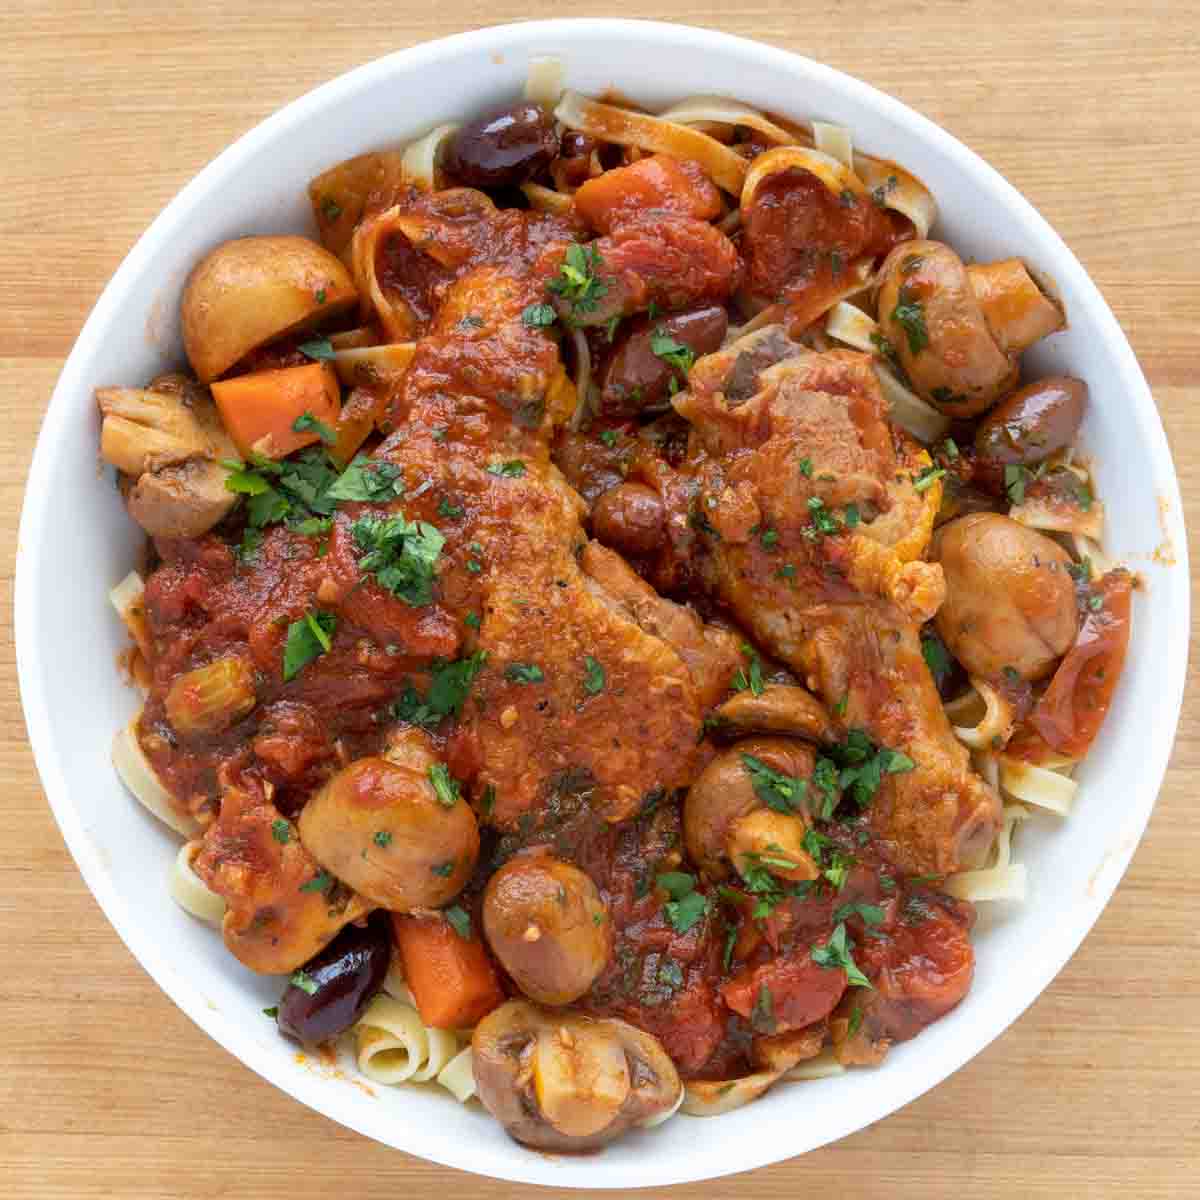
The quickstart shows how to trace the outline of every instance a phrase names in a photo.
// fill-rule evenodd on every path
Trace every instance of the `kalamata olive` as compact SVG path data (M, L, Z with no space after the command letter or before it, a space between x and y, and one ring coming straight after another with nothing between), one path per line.
M647 315L631 322L629 330L619 340L604 370L601 387L601 411L604 416L627 416L665 406L669 397L671 380L683 387L686 379L686 360L690 354L696 357L718 350L725 336L728 320L725 309L717 304L701 307L652 320ZM669 343L683 348L683 353L673 352Z
M665 524L665 508L659 494L646 485L634 482L624 482L604 493L597 501L592 512L592 524L594 535L603 543L625 554L634 556L649 554L662 544Z
M549 164L558 152L558 141L548 115L536 104L522 103L461 126L450 144L445 165L448 171L464 184L480 188L492 188L516 185L526 181Z
M977 480L994 492L1002 492L1004 485L1004 467L1010 465L1033 466L1071 443L1082 421L1088 397L1087 383L1069 376L1052 376L1032 383L1018 390L993 409L979 425L975 437Z
M354 1023L383 984L391 957L390 927L385 913L375 912L364 926L347 925L332 942L294 974L279 1003L277 1021L281 1031L305 1044L316 1045L335 1037Z

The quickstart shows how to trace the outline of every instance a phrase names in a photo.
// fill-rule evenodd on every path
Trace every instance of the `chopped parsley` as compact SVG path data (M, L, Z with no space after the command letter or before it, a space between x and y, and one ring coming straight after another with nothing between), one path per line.
M953 671L954 661L939 634L931 629L921 635L921 648L923 657L937 686L941 687Z
M391 844L393 835L389 832L380 830L373 835L373 841L375 845L381 848L385 848Z
M289 625L283 656L283 678L285 682L295 677L303 667L321 655L329 651L337 625L337 617L331 613L313 611Z
M272 835L275 841L281 844L287 844L291 838L291 823L282 817L273 821L271 827Z
M478 630L481 625L481 619L478 613L470 612L463 618L464 624L471 628Z
M686 376L696 361L696 354L690 347L676 340L660 325L653 333L651 339L651 350L659 358Z
M847 1036L852 1039L858 1032L861 1027L863 1019L863 1010L861 1004L856 1004L852 1011L847 1024Z
M271 1006L262 1009L262 1014L272 1019L277 1019L279 1010L277 1006Z
M741 760L751 779L754 792L772 810L787 814L794 814L807 793L807 782L777 771L751 754L741 753Z
M290 983L295 986L308 995L314 995L317 990L317 984L303 969L299 969L294 972L290 978Z
M334 884L334 877L327 872L323 871L299 887L299 891L306 893L323 893L329 890Z
M318 361L328 361L335 359L335 352L329 338L318 338L300 344L297 349L308 358Z
M359 561L359 568L364 574L371 573L382 587L411 607L423 607L433 601L433 586L439 557L445 539L433 525L418 521L409 523L401 513L386 517L370 514L361 515L350 528L356 546L363 554Z
M593 657L589 655L584 658L585 669L584 688L589 695L596 695L605 689L606 681L606 673L602 665Z
M767 550L771 550L775 548L779 540L779 533L773 528L766 528L760 532L759 536L760 544Z
M514 662L509 664L504 671L504 678L510 682L523 685L544 682L544 673L538 664Z
M658 981L674 991L683 986L683 973L679 964L672 959L666 957L659 967L657 974Z
M320 202L320 211L327 223L334 223L341 215L343 210L333 197L329 195L324 195Z
M709 897L695 891L695 876L685 872L668 872L657 876L656 884L672 898L663 906L667 921L677 933L686 934L711 910Z
M538 303L527 306L522 313L522 321L528 328L544 328L553 324L557 320L557 315L552 305L545 303Z
M797 569L795 565L790 563L786 563L779 567L775 574L777 578L791 581L795 580L797 573Z
M749 670L740 667L732 682L732 687L738 691L749 690L755 697L762 696L764 688L761 659L755 650L747 643L743 643L741 648L743 656L748 660Z
M820 966L830 969L840 968L846 971L848 985L870 988L874 987L854 962L848 942L844 921L839 921L827 943L823 945L813 945L810 952L812 960Z
M757 1033L765 1035L771 1035L775 1033L777 1027L775 1018L772 993L766 984L762 984L755 999L750 1016L751 1027Z
M453 905L443 911L446 919L458 936L464 940L472 940L472 922L469 914L459 905Z
M382 503L404 494L400 468L392 463L368 458L365 454L358 454L326 492L327 499L331 501L356 501Z
M428 770L428 777L440 804L446 808L453 808L461 797L461 785L450 773L449 768L443 763L433 763Z
M446 497L442 497L439 501L437 512L440 517L451 519L459 519L465 515L465 507L451 503Z
M1011 504L1018 506L1024 504L1026 485L1035 478L1034 473L1022 465L1006 465L1004 469L1004 481L1005 491Z
M513 478L518 478L526 475L526 465L524 461L519 459L514 459L502 462L487 464L486 471L490 474L498 477Z
M460 715L472 683L487 661L487 652L480 650L467 657L450 662L436 661L431 669L432 679L427 696L423 699L410 683L391 708L392 716L398 720L428 728L434 726L446 717Z
M436 865L431 867L431 873L440 878L447 878L453 873L455 864L453 859Z
M884 775L904 773L914 769L915 762L902 752L885 747L877 747L861 728L851 729L843 742L828 749L828 759L838 770L837 780L840 788L849 793L860 809L868 807L874 798ZM821 814L827 817L833 815L830 810Z
M602 431L598 434L599 438L604 445L609 448L615 447L619 436L618 431L611 429L607 429Z
M929 338L922 305L917 294L906 285L902 285L898 290L897 303L891 314L891 319L904 331L910 352L914 357L929 346Z
M547 290L558 297L566 309L568 318L577 319L593 311L609 289L608 282L600 278L597 273L603 265L603 260L595 246L575 243L568 248L557 275L547 283Z
M312 432L316 433L321 441L329 446L337 442L337 434L325 423L316 418L310 411L307 410L293 421L292 430L297 433Z
M930 466L923 469L913 480L914 491L922 493L932 486L934 482L946 475L946 469Z
M861 517L860 510L856 504L851 503L846 505L843 511L843 520L847 529L853 529L860 523Z
M833 536L841 533L843 529L837 518L826 506L821 498L812 495L807 502L811 523L804 531L805 536L814 541L819 536Z
M1092 612L1099 612L1103 607L1103 598L1098 595L1092 595L1087 602L1088 609Z
M834 912L833 919L835 923L840 923L854 916L860 916L866 925L873 927L882 924L885 918L884 910L881 906L859 902L843 904Z
M799 465L799 470L802 476L808 478L812 478L813 472L813 464L811 458L807 456L800 460Z

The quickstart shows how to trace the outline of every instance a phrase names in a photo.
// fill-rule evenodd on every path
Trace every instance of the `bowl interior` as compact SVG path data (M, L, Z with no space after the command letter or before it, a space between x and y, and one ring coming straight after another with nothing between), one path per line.
M827 68L767 47L688 27L612 21L534 23L482 31L392 55L326 85L265 122L205 170L164 212L125 262L90 317L57 387L35 455L20 533L17 586L17 646L24 704L42 778L71 850L111 921L151 974L204 1029L247 1064L309 1105L381 1141L449 1165L515 1180L564 1186L623 1187L703 1179L789 1157L856 1130L897 1108L962 1064L1009 1024L1057 972L1095 919L1127 864L1156 796L1177 720L1186 659L1188 580L1177 484L1153 402L1126 342L1092 284L1053 232L1005 182L946 134L886 96ZM437 1088L360 1089L326 1068L300 1062L259 1010L277 999L279 983L249 974L223 949L219 937L171 904L164 883L175 840L123 792L108 762L112 734L137 705L113 664L126 638L107 601L107 590L137 562L140 541L106 471L97 471L98 418L90 392L101 384L137 384L183 359L176 311L190 265L214 243L241 234L312 230L304 188L312 174L352 154L401 142L438 122L470 115L519 93L531 55L557 53L567 64L569 86L595 95L613 87L653 107L699 92L728 95L799 118L820 117L848 125L863 149L898 160L925 179L942 207L938 233L971 259L1021 255L1056 278L1072 324L1031 356L1031 373L1068 370L1088 380L1093 402L1081 437L1096 469L1108 516L1107 550L1143 575L1128 666L1103 735L1082 771L1080 807L1068 821L1039 816L1020 830L1016 856L1029 867L1031 897L1025 906L993 908L980 925L976 984L966 1003L914 1043L896 1048L882 1069L779 1088L761 1102L700 1128L684 1117L586 1159L555 1159L523 1151L477 1108L459 1106Z

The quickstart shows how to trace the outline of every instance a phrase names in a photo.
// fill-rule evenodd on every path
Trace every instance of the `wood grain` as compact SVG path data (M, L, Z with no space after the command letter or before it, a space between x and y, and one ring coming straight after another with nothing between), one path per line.
M652 14L626 0L599 6L559 0L552 15L647 15L725 29L806 53L866 79L921 110L987 157L1041 209L1097 279L1133 342L1155 391L1181 474L1191 528L1200 528L1200 337L1200 229L1194 195L1200 172L1200 5L1194 0L1012 0L1002 8L974 0L914 0L901 8L816 0L804 5L666 0ZM11 549L33 440L59 368L100 289L155 213L220 149L275 108L354 64L432 36L541 14L511 0L444 0L440 5L218 1L97 5L91 0L0 0L0 226L5 234L0 286L0 520ZM0 1177L7 1197L295 1199L299 1195L515 1197L526 1191L425 1164L362 1139L305 1110L219 1050L164 998L123 947L84 888L50 817L29 756L17 694L11 628L12 552L5 549L0 612L0 771L7 785L0 809L0 1065ZM1195 1195L1200 1143L1200 957L1197 953L1200 835L1190 788L1200 766L1200 710L1193 687L1153 823L1120 890L1077 957L1017 1025L944 1085L876 1126L803 1159L678 1194L752 1198L834 1193L843 1197L1152 1198ZM158 1030L154 1060L142 1053L144 1029Z

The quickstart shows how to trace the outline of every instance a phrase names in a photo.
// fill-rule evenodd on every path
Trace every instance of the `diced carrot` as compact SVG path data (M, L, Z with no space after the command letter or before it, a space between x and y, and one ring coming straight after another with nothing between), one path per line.
M392 921L395 940L401 957L405 981L413 995L421 1019L429 1026L446 1029L462 1029L472 1027L505 1000L497 973L477 930L473 931L469 939L463 937L441 916L412 916L393 913Z
M320 440L319 432L308 430L298 433L293 427L298 418L307 413L333 430L340 414L340 387L334 369L325 361L302 366L258 372L212 383L211 389L225 427L243 456L248 457L254 452L275 460Z
M357 388L352 391L342 407L334 431L337 440L329 449L330 456L338 466L344 469L354 457L366 439L374 431L378 418L382 415L386 393Z
M608 233L623 219L642 212L670 212L705 220L715 217L720 211L720 194L696 163L679 161L664 155L652 155L625 167L610 170L584 183L574 195L576 209L593 228L602 233Z

